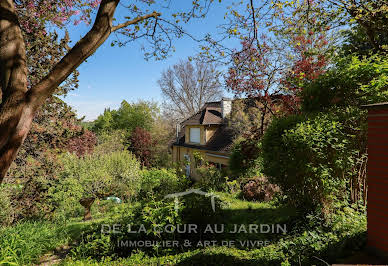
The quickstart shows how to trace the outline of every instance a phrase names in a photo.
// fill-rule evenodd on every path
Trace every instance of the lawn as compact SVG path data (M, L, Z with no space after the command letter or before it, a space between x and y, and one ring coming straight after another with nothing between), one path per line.
M239 199L226 193L216 193L225 203L222 210L222 223L227 225L240 224L286 223L289 227L286 234L230 234L226 233L217 235L216 240L233 240L237 242L241 240L269 239L270 243L266 246L249 248L236 246L232 247L218 245L209 247L193 248L172 253L166 253L159 256L150 254L141 250L135 251L128 257L120 258L114 255L97 260L91 258L75 256L70 249L85 230L96 224L103 222L102 218L89 222L83 222L79 219L74 219L65 224L52 224L48 222L28 222L20 223L14 226L1 229L0 247L0 265L24 265L36 263L45 260L52 260L64 265L206 265L291 265L295 262L300 261L304 264L314 263L318 265L325 265L321 260L332 262L355 253L363 246L365 240L366 222L365 216L350 208L346 208L338 213L333 219L332 224L310 227L309 223L318 223L311 217L303 223L294 223L295 210L271 203L250 202ZM64 248L67 254L60 254ZM58 257L68 255L63 259Z

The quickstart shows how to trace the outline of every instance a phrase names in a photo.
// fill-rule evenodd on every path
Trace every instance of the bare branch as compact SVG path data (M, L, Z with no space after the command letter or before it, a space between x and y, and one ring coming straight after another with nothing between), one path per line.
M134 19L118 25L112 27L112 32L113 32L126 27L130 25L136 24L142 21L153 17L154 18L156 19L157 18L162 14L159 13L154 11L153 13L138 17Z

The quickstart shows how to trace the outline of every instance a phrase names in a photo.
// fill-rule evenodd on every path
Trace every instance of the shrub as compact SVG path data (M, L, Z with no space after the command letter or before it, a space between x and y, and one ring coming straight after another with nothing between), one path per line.
M30 156L24 158L25 162L23 166L18 166L10 172L9 178L5 179L4 185L6 185L9 197L14 210L14 222L25 219L46 219L51 217L54 207L50 201L49 189L56 186L58 183L58 171L60 165L56 155L57 151L48 149L37 158Z
M201 166L196 169L196 173L198 177L198 181L195 183L195 187L197 187L207 191L211 190L218 191L223 191L227 189L227 177L216 167L212 165L207 164L202 166Z
M360 59L356 56L350 56L337 60L336 65L325 74L322 75L313 82L308 84L302 93L302 108L304 112L309 112L324 111L330 108L334 105L339 106L352 106L359 107L361 105L388 101L388 58L377 55L367 58Z
M248 200L259 201L271 201L273 198L275 194L280 192L280 188L277 185L269 183L268 179L266 177L262 176L260 177L256 177L252 179L251 179L243 186L242 193L243 197Z
M278 184L290 203L304 210L310 209L320 205L329 209L335 199L342 199L346 198L345 186L350 176L354 175L354 171L358 156L365 151L365 112L355 108L335 108L326 113L321 113L304 118L303 116L293 116L277 119L271 124L263 138L263 148L264 174L270 177L270 182Z
M182 204L178 204L178 209L176 209L176 204L170 200L163 200L159 201L153 200L141 204L125 205L125 210L120 217L116 217L114 220L110 220L110 226L117 225L121 225L121 233L111 233L107 231L102 231L102 225L97 225L84 232L82 238L73 251L73 257L80 258L92 257L96 259L101 259L108 256L113 257L127 257L136 249L135 247L119 246L118 243L129 241L157 241L163 240L163 241L176 239L179 236L175 233L164 232L165 225L175 225L183 223L180 216L183 206ZM133 232L139 229L142 224L147 232ZM151 246L146 252L151 253L155 251ZM128 225L130 225L132 232L128 231Z
M323 260L330 264L340 263L339 259L357 254L362 250L366 242L366 217L365 213L356 211L350 208L345 208L334 213L331 223L325 225L316 216L307 218L312 227L304 225L300 226L283 237L267 246L259 248L247 249L240 249L236 247L217 246L213 247L191 249L186 251L160 255L148 254L143 251L137 251L125 254L127 258L119 258L115 261L112 261L112 257L104 258L100 261L91 258L85 259L76 264L69 258L65 261L65 265L176 265L285 265L324 265Z
M136 156L143 166L148 167L155 164L153 151L156 144L156 143L152 138L150 132L142 128L138 127L136 127L132 132L129 139L130 143L130 147L129 148L132 153Z
M125 131L121 130L116 130L107 132L104 131L99 133L98 138L98 145L96 146L94 150L94 154L110 154L114 152L118 152L126 150L127 148Z
M74 153L78 156L80 157L86 154L91 154L93 151L97 142L97 138L95 134L92 132L88 130L84 130L83 134L73 138L69 140L67 147L67 150L72 153Z
M179 177L174 169L146 169L141 171L141 186L139 194L139 199L144 200L148 200L152 198L162 199L164 197L168 194L180 192L186 190L188 187L189 180L184 177Z
M63 167L59 175L60 177L58 186L50 188L50 192L53 198L52 201L57 207L56 214L60 214L62 218L66 219L71 216L77 216L80 212L81 205L85 207L87 213L95 199L102 198L109 196L116 196L124 200L129 201L135 197L140 187L140 164L133 155L125 151L108 154L98 155L100 154L87 155L82 158L69 154L65 154L61 159Z
M229 163L229 168L234 179L241 177L252 177L260 173L262 166L262 159L260 155L261 145L260 141L255 138L250 139L242 139L234 144L232 152Z
M182 211L182 220L187 224L197 224L200 228L205 225L219 222L221 211L222 206L223 202L219 198L214 195L210 193L206 196L202 195L194 194L187 195L182 198L184 207ZM214 202L214 205L211 203Z

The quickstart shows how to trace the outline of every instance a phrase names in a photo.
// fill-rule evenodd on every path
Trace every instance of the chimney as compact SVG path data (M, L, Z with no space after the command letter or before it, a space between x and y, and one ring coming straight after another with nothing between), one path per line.
M181 127L179 123L177 123L176 126L176 142L180 141L179 140L179 135Z
M224 119L231 113L232 109L232 100L228 98L222 98L221 103L221 110L222 118Z

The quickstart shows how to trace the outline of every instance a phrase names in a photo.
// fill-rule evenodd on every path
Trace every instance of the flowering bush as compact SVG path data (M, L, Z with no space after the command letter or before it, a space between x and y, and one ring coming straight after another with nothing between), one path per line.
M266 177L262 176L260 177L256 177L250 180L243 186L242 193L243 197L248 200L263 201L268 201L272 200L275 194L280 192L280 190L279 186L270 183Z

